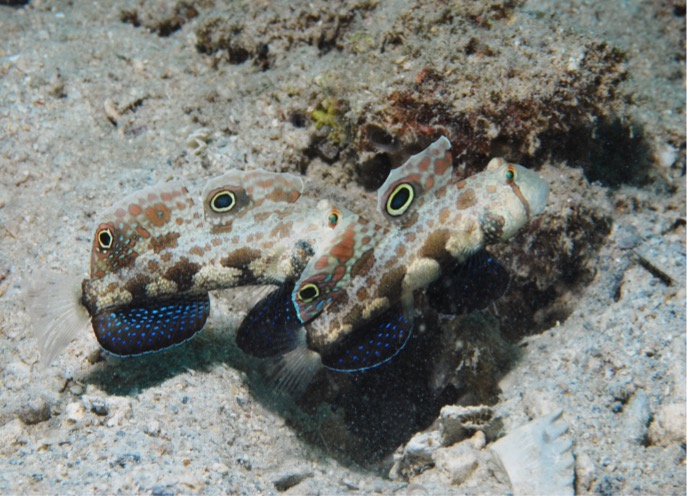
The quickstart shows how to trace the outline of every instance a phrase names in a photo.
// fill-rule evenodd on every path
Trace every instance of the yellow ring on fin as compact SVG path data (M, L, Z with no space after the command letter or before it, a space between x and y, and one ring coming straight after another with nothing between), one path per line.
M217 213L224 213L229 211L233 209L236 203L236 197L234 193L228 190L223 190L216 193L210 200L209 205L212 210ZM230 196L230 203L226 206L217 207L217 202L221 196Z
M387 199L386 208L387 213L391 216L397 217L403 215L411 205L415 197L415 191L412 185L407 183L402 183L394 189ZM398 208L392 207L392 201L404 190L408 192L408 196L403 205Z
M309 283L301 287L297 294L297 298L301 301L305 303L309 303L315 299L319 296L320 292L319 288L315 284ZM303 294L306 291L310 291L314 294L304 297Z
M98 242L101 250L107 250L111 248L114 240L112 232L109 228L105 228L98 232L97 237ZM104 236L108 237L104 243Z

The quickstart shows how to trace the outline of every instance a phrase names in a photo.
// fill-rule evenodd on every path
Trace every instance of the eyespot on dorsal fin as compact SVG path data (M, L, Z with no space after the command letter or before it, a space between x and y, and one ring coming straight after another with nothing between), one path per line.
M409 219L426 196L449 183L452 175L452 167L451 144L445 136L441 136L438 140L419 153L411 157L401 166L392 170L384 183L378 190L378 210L388 219L403 223Z
M322 365L331 370L345 372L352 372L361 371L377 367L389 361L402 351L411 335L413 327L412 321L406 318L401 305L399 304L374 318L362 327L348 335L341 341L330 347L328 352L321 353Z
M101 215L93 237L91 257L91 278L102 278L107 274L132 266L138 255L173 245L182 232L194 227L201 227L201 214L182 182L175 181L160 184L137 191L124 198Z
M98 342L105 351L117 356L134 356L163 350L186 342L202 329L209 315L210 303L208 294L199 296L173 296L166 300L162 300L147 304L130 305L100 312L92 318L92 325Z
M283 173L270 172L263 170L246 171L234 169L223 175L210 179L207 183L202 194L205 220L213 226L218 227L231 227L234 220L247 214L252 210L258 210L263 207L270 210L277 205L282 204L288 205L296 202L303 192L303 182L299 176Z
M317 243L314 256L309 260L295 286L292 296L299 319L303 322L307 322L318 314L331 302L346 290L354 276L366 273L374 262L374 248L387 231L382 227L346 209L323 200L319 204L322 219L323 233Z

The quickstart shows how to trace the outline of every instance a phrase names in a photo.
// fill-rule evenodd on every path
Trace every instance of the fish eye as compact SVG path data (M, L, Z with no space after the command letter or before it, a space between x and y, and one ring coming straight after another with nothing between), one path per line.
M386 205L386 210L389 215L395 217L403 215L411 205L415 196L415 192L413 186L407 183L402 183L394 189L388 198Z
M234 193L228 190L223 190L216 193L211 199L209 204L212 210L217 213L224 213L232 210L236 203L236 198Z
M100 230L97 234L97 238L99 246L101 250L107 250L111 248L113 243L113 236L111 230L108 228Z
M310 283L303 285L300 289L297 294L298 299L305 303L309 303L310 302L319 296L320 292L318 287L315 284Z
M330 228L335 228L338 223L340 219L340 213L336 211L333 211L329 214L328 219L328 224Z
M510 183L510 182L514 182L516 178L516 171L514 166L513 165L509 165L505 173L505 177L507 182Z

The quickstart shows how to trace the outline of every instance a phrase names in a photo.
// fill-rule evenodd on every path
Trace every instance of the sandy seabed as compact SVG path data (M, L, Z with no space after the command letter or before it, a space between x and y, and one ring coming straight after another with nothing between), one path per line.
M686 3L676 1L466 2L366 1L320 2L120 1L34 1L0 9L0 494L504 494L520 492L495 463L491 443L529 421L561 411L571 440L575 474L566 483L576 494L684 494L686 490ZM255 373L262 370L235 348L232 335L247 306L232 292L214 295L214 310L205 331L179 349L131 360L109 358L85 332L50 367L42 368L23 291L47 269L85 278L97 214L132 191L172 178L183 179L194 193L230 166L304 174L308 195L328 196L375 220L375 193L388 171L442 133L450 135L456 159L471 173L480 170L492 156L501 155L535 169L551 184L551 198L540 224L499 251L515 276L513 290L480 318L501 333L467 341L454 341L469 322L452 321L430 342L447 353L429 363L414 358L422 339L390 367L352 379L323 374L302 401L274 400ZM430 379L416 380L405 362L414 362ZM471 416L454 427L454 413Z

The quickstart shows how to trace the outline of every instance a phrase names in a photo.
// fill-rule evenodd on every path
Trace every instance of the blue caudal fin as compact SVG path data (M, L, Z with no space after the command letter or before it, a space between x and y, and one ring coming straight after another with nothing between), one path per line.
M480 250L462 263L456 264L453 269L429 286L427 290L428 303L438 312L457 315L487 308L494 301L500 298L508 289L510 282L510 275L497 259L485 251Z
M299 331L302 325L297 316L291 295L293 284L286 283L270 293L256 304L248 313L239 328L236 337L236 343L241 350L252 356L260 358L271 357L289 352L298 347L300 342Z
M99 344L106 351L117 356L133 356L162 350L182 343L190 339L202 329L209 315L210 303L208 295L193 297L173 297L165 301L142 305L131 305L101 312L92 318L92 325Z
M374 368L389 361L403 349L412 333L413 323L405 317L401 307L395 307L382 314L369 323L349 335L327 353L321 356L322 364L330 370L346 372L354 372Z

